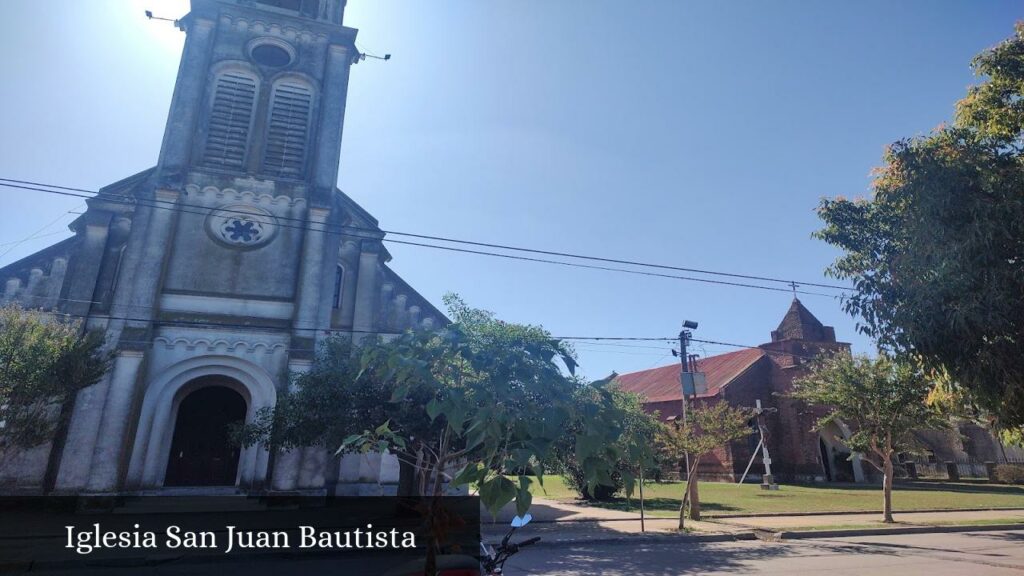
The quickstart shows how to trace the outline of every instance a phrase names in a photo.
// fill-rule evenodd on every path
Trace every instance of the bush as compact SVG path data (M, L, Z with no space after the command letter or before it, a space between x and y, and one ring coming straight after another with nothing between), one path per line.
M577 493L582 499L590 501L607 501L613 499L614 495L623 489L624 483L620 473L616 470L611 474L611 478L613 485L598 484L593 494L591 494L586 483L582 469L574 463L567 466L564 474L564 478L567 486Z
M994 476L996 481L1000 483L1011 484L1024 484L1024 464L1003 464L995 466Z

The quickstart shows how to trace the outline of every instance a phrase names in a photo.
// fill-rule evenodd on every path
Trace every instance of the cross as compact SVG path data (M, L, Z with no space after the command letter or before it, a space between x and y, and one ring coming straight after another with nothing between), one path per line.
M224 229L226 233L230 234L230 239L236 241L241 239L242 242L251 242L259 235L259 231L255 227L253 222L237 220L232 221L231 225Z

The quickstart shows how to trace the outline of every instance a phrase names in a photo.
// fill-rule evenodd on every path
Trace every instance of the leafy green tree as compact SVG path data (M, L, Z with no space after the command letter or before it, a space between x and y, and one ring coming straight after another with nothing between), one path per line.
M293 391L279 399L277 406L258 415L254 423L236 431L242 444L261 442L280 448L320 445L344 452L392 451L409 473L406 494L438 495L446 484L476 486L485 505L493 511L514 500L520 512L525 512L532 500L529 488L533 481L541 482L555 445L571 432L575 457L588 484L608 483L624 448L614 442L624 429L612 389L605 380L587 385L571 375L577 365L572 350L539 327L504 322L450 295L445 298L453 323L435 332L408 332L390 340L366 341L356 346L344 339L330 340L319 353L312 370L295 378Z
M648 469L655 465L655 452L653 444L661 429L656 416L644 412L639 395L624 391L613 385L608 387L609 397L602 396L596 389L614 381L618 374L614 374L592 386L582 386L576 391L574 417L560 440L556 442L547 466L549 471L562 475L570 487L586 500L608 500L621 490L629 498L642 468ZM609 429L621 431L617 434L607 435L604 440L611 444L593 452L591 457L607 459L604 468L610 471L608 478L599 476L596 485L590 485L582 462L577 458L576 433L586 429L588 423L584 419L590 419L590 426L594 425L594 418L602 420Z
M828 413L817 421L818 429L832 422L844 424L850 428L852 434L843 442L883 474L883 522L892 523L892 495L894 475L894 459L900 452L914 452L920 450L913 434L915 430L948 428L950 419L928 401L935 384L911 363L899 361L885 355L874 358L840 353L816 360L811 372L795 381L791 396L826 409Z
M660 449L668 457L678 462L689 456L691 472L688 476L680 506L678 529L683 531L688 510L690 519L700 520L699 503L696 498L698 469L702 459L715 450L750 434L750 429L747 423L753 414L749 408L733 407L723 401L702 406L690 412L686 423L665 424L662 428L659 440Z
M60 408L70 401L78 390L97 382L109 367L109 355L101 352L102 336L97 333L82 333L79 324L40 311L26 310L13 305L0 308L0 424L0 451L7 447L30 448L51 440L57 424Z
M282 447L316 444L337 446L337 453L394 452L414 474L414 493L430 497L425 525L434 527L438 521L435 498L443 494L445 485L476 485L481 501L493 514L513 500L521 515L532 503L530 467L543 483L543 464L571 421L580 424L574 433L575 455L592 487L610 477L614 440L621 432L621 424L613 418L613 395L605 382L587 386L571 376L577 366L572 349L539 327L508 323L495 319L491 313L469 307L453 294L445 297L452 323L435 332L407 332L392 339L364 342L345 356L345 343L333 342L310 373L297 379L296 391L284 398L278 408L262 413L256 424L237 431L244 443L265 440ZM426 574L435 572L438 531L429 530ZM593 401L584 404L584 415L577 419L575 399L584 386Z
M815 235L845 252L828 270L834 277L851 280L857 292L844 300L845 309L859 319L859 330L875 339L883 351L913 357L931 372L948 375L951 385L969 390L974 401L997 419L998 428L1010 431L1024 424L1024 204L1024 22L1013 37L974 58L973 68L983 79L958 103L955 124L941 127L925 136L898 141L886 150L883 166L876 172L871 199L823 199L818 211L826 226Z
M428 493L439 494L446 479L454 485L476 485L484 505L494 512L513 500L521 514L527 510L532 500L529 488L534 479L525 473L533 467L537 481L543 482L543 465L575 414L574 400L582 384L571 376L576 364L572 350L540 327L502 322L486 311L471 308L455 296L445 297L453 323L436 333L412 332L363 350L362 366L394 384L389 405L408 405L412 411L420 410L429 420L428 428L419 435L405 434L402 421L391 418L396 430L406 436L407 449L414 453L417 472L424 474ZM612 466L602 452L610 449L606 438L619 435L622 426L608 417L606 407L613 407L612 393L604 381L588 387L596 402L585 405L587 410L575 435L575 450L590 484L609 478ZM452 468L460 471L450 476Z

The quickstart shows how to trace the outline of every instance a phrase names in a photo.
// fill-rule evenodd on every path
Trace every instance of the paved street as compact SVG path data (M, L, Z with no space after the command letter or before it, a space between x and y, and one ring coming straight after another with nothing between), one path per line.
M975 576L1024 574L1024 531L1010 531L839 538L771 543L756 541L716 543L657 543L635 544L625 543L540 547L525 550L506 565L507 576L590 576L596 574L607 576L667 576L685 574L828 574L832 576L875 574L948 576Z

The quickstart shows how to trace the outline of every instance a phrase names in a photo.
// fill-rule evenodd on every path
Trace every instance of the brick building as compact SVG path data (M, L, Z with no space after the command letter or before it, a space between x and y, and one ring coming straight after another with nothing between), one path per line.
M851 349L849 344L837 341L834 329L821 323L797 298L793 302L768 342L757 347L699 359L696 371L706 374L707 390L692 400L690 406L722 401L738 406L753 407L758 399L763 407L776 409L762 417L766 441L772 460L772 470L777 479L785 481L866 481L877 475L873 467L856 456L850 461L850 452L842 442L850 433L844 425L832 425L818 432L812 429L824 410L786 397L794 380L807 372L807 361L822 352ZM617 382L623 389L643 396L646 411L659 413L663 420L670 421L682 416L680 365L676 364L620 375ZM918 436L930 457L939 461L976 459L995 460L998 445L987 431L973 424L964 423L957 432L922 431ZM735 481L742 475L759 440L753 425L751 436L716 451L700 464L701 477ZM749 472L757 479L764 470L759 456Z

